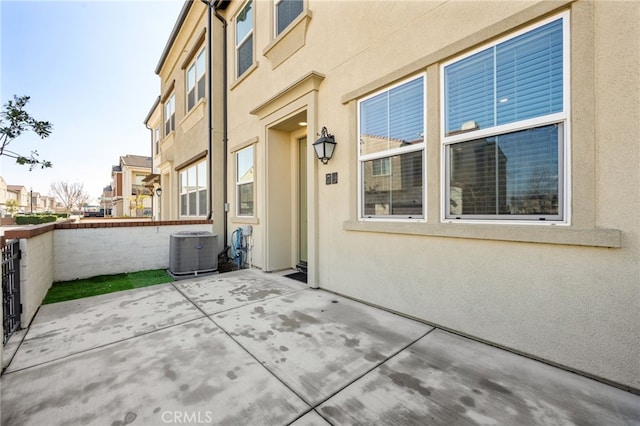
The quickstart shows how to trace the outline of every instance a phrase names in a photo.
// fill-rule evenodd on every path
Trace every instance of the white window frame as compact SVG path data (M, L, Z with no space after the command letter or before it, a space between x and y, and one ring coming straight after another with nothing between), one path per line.
M306 5L306 0L302 0L303 7L301 13L295 17L279 32L278 29L278 5L287 0L274 0L274 7L273 11L274 21L274 32L275 38L279 37L282 34L286 32L286 31L296 19L297 17L301 16L304 12Z
M235 20L235 60L236 78L240 77L246 73L251 69L255 62L255 57L254 53L255 49L255 39L253 38L254 30L254 21L253 17L255 17L255 4L254 0L248 0L243 6L240 10ZM251 23L251 28L249 32L239 41L237 40L238 28L238 22L237 18L249 5L251 4L253 11ZM239 50L250 38L252 38L252 43L253 43L251 51L252 58L251 63L246 69L241 72L239 67L240 63Z
M164 105L164 137L168 136L171 132L175 131L175 93L172 93L168 98Z
M187 112L191 111L197 105L200 100L205 97L207 81L206 74L206 51L204 46L202 46L192 60L186 70L185 79L186 90L185 103ZM193 68L194 70L194 79L193 86L189 86L189 74ZM189 94L191 90L194 90L194 98L193 105L189 107ZM202 88L202 93L199 92L199 81L204 78L204 85ZM198 61L201 56L203 57L202 71L198 66Z
M426 73L420 73L406 78L395 84L387 86L357 101L357 122L358 142L360 138L361 120L361 104L374 97L420 78L423 80L423 109L424 113L423 122L423 143L412 145L408 147L398 148L363 155L358 144L357 153L357 177L358 183L357 187L358 217L358 221L365 221L426 222L427 202L426 180L427 172L426 156L427 114L427 82ZM391 161L391 157L402 154L406 154L419 151L422 151L422 214L414 217L396 216L391 215L385 216L374 216L370 217L364 215L363 170L363 164L367 161L378 159L387 158Z
M440 112L441 166L441 222L454 223L504 224L513 225L521 224L528 225L570 225L571 211L570 195L571 183L570 162L570 109L571 105L570 96L570 25L569 12L563 12L518 30L441 64L440 69ZM447 136L446 119L446 103L445 70L447 66L521 35L559 19L563 19L563 111L542 116L487 128L462 132ZM496 215L496 219L488 218L455 218L448 214L450 199L447 182L449 169L448 156L448 147L453 144L461 142L468 142L487 137L496 136L553 124L562 124L562 130L559 136L559 144L563 144L559 154L559 179L563 180L558 199L562 204L559 208L559 220L541 220L537 217L515 216L512 220Z
M207 187L208 183L206 166L208 161L204 159L188 166L178 171L178 212L180 217L188 218L201 217L206 217L208 205L204 206L204 212L200 213L203 206L200 205L200 192L205 190L205 204L207 204ZM189 213L191 209L189 203L189 195L195 192L196 206L194 207L195 215ZM205 182L200 182L200 179L198 171L201 166L204 166L204 176L202 176ZM183 214L183 204L182 197L186 195L186 214ZM189 177L190 171L194 175L196 180L195 184L189 181ZM186 185L183 184L183 180L186 176L187 180ZM182 190L186 187L186 191Z
M236 217L255 217L256 213L255 208L256 208L255 197L256 196L255 189L255 145L252 144L246 147L235 152L235 183L236 189L235 193L236 201ZM253 171L251 180L244 181L240 181L238 174L239 174L238 160L241 153L245 152L250 149L252 150L252 165ZM240 187L248 184L253 184L253 208L251 214L240 214Z

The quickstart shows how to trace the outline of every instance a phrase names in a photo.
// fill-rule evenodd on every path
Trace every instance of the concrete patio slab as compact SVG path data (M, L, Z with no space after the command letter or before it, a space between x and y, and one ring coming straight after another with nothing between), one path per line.
M41 306L20 348L6 371L14 371L132 337L204 316L193 304L186 299L169 283L145 288L125 291Z
M184 425L188 424L320 426L350 424L375 425L503 425L640 425L640 396L414 321L322 290L314 290L277 275L245 270L233 273L134 290L42 307L1 381L1 425ZM215 312L218 305L227 310L206 316L195 304ZM224 298L221 304L208 297Z
M308 289L307 285L273 274L267 274L253 270L243 270L222 274L214 275L187 281L176 282L175 286L207 314L211 315L261 300Z
M313 406L322 401L432 330L430 326L322 291L308 290L271 299L213 316L214 321L227 332L308 403Z
M206 318L196 320L86 352L3 376L2 397L2 425L127 425L197 424L252 425L286 425L311 409L211 322Z
M395 425L418 424L450 425L457 424L504 425L640 425L640 397L595 381L518 355L437 329L397 356L323 404L318 411L334 424L376 424Z

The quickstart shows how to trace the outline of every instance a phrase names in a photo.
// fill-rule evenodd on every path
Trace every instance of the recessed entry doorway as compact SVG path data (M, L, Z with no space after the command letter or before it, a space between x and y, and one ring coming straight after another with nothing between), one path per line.
M309 216L308 181L309 146L307 140L306 112L303 111L267 129L266 152L266 210L265 214L266 250L266 270L273 271L296 269L306 274L308 266L309 232L308 220Z

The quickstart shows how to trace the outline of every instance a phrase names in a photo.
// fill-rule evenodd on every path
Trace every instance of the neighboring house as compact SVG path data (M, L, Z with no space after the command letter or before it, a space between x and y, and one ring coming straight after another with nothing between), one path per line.
M104 187L100 199L100 207L104 209L105 216L112 216L113 200L113 190L111 185L107 185L109 186Z
M6 196L5 200L3 204L3 216L8 216L10 217L20 212L20 207L18 201L18 193L10 191L7 188L6 192ZM15 204L13 206L9 206L8 203L10 200L12 205L15 200Z
M22 213L30 213L33 208L33 213L57 212L55 197L42 195L38 192L34 192L27 190L27 188L21 185L7 185L4 179L0 176L0 216L4 216L9 214L6 206L6 202L11 199L16 200L18 204L17 208L17 212Z
M119 164L112 167L112 216L149 216L151 213L151 190L145 185L144 180L151 172L151 157L135 155L126 155L120 157Z
M157 166L163 162L160 148L160 144L162 139L162 108L160 102L160 97L157 97L144 122L145 126L151 131L151 145L152 171L145 180L146 184L153 189L152 202L153 220L163 220L161 197L163 189L161 183L161 169ZM165 161L166 181L170 181L171 172L170 167ZM171 207L165 209L164 219L168 220Z
M31 195L33 202L33 212L38 214L47 213L55 213L59 209L57 209L55 197L50 196L42 195L38 192L33 192L29 195ZM30 205L28 211L31 209Z
M17 213L27 213L31 212L30 191L25 187L21 185L7 185L8 198L12 198L16 200L18 204L18 208Z
M222 86L217 73L222 65L213 60L213 93L227 92L228 101L224 107L229 122L211 125L218 148L221 134L228 137L226 199L212 203L229 206L228 228L253 225L251 264L268 272L297 267L307 271L309 285L343 294L435 325L628 388L640 390L640 286L639 157L640 75L637 71L640 6L635 2L556 1L552 2L450 1L342 2L315 0L246 1L214 2L227 24L227 87ZM206 138L205 112L191 111L185 78L203 43L198 39L206 17L199 2L186 2L157 72L162 80L163 135L160 144L163 212L171 204L169 218L181 215L178 200L201 199L174 178L202 160L200 148L182 149ZM312 145L325 126L336 139L335 156L325 165L316 159ZM214 16L211 43L214 58L222 51L221 22ZM217 184L224 161L214 152L211 169Z
M212 57L208 45L207 6L199 1L186 1L155 70L160 79L160 97L153 105L144 123L152 134L153 175L150 179L150 183L161 190L161 196L156 199L160 220L214 219L213 232L220 235L218 242L221 251L224 247L224 184L223 163L224 158L222 124L221 65L220 41L223 33L218 25L214 26L213 41L217 46ZM211 100L210 84L216 85L216 97ZM213 64L213 76L208 71L209 63Z
M42 212L45 213L50 213L55 212L55 199L54 197L46 196L41 196Z

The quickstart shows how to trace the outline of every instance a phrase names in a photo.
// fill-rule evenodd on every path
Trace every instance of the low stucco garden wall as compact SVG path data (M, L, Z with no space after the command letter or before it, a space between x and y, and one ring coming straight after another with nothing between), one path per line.
M25 239L20 239L20 246L21 256L20 265L21 299L22 307L21 324L28 324L35 315L53 281L54 272L53 251L53 232L47 232L33 238Z
M212 224L205 221L187 221L185 222L148 222L128 223L124 226L99 227L100 224L65 224L62 229L56 230L53 237L54 265L54 281L64 281L94 276L157 269L169 268L169 249L170 235L186 231L212 231Z
M4 232L6 240L20 239L21 254L20 269L22 314L21 318L22 328L26 327L32 320L53 282L71 280L95 276L158 269L169 268L169 256L170 236L175 233L187 231L212 231L212 222L203 220L188 221L142 222L113 222L61 223L29 226Z

